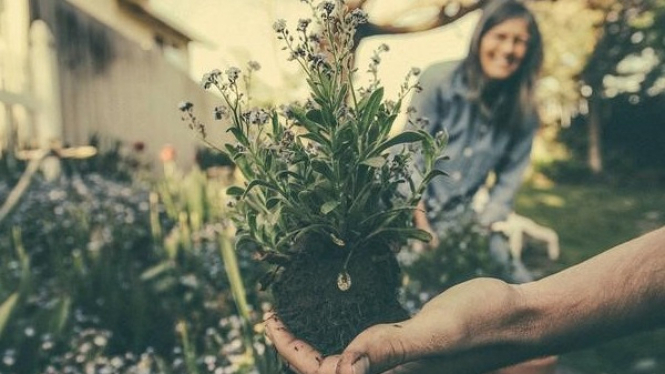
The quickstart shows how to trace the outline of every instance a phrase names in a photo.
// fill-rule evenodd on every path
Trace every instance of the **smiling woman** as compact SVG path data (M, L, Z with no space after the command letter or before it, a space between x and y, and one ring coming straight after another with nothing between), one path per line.
M514 196L521 183L522 174L529 163L533 138L538 126L538 116L533 96L534 85L543 57L540 33L532 13L518 0L502 0L493 2L486 8L475 30L467 57L459 63L438 63L425 70L420 81L424 91L414 96L411 104L419 115L427 119L429 132L448 131L449 143L445 153L451 160L440 161L437 167L447 172L452 177L438 180L430 185L415 218L417 225L441 236L452 225L458 222L460 214L469 210L473 196L484 186L489 174L494 172L496 181L490 189L489 199L477 216L477 222L489 229L495 223L505 220L512 209ZM505 239L497 236L490 239L493 256L501 262L514 267L507 276L511 281L523 282L530 279L530 275L517 260L510 264Z
M527 46L529 39L528 23L525 19L515 18L503 22L489 30L481 40L480 47L480 60L483 71L488 78L496 80L503 80L508 78L518 70L527 52Z
M415 215L416 226L432 233L434 237L449 237L467 221L463 217L474 216L472 227L488 233L489 248L473 248L478 251L487 251L501 273L493 274L513 283L524 283L534 279L518 257L511 258L508 241L502 233L492 231L512 212L514 197L521 184L523 174L529 163L532 143L539 124L539 119L533 95L535 81L543 59L541 36L533 14L520 0L497 0L488 3L474 32L467 55L460 63L439 63L428 68L421 77L422 92L414 97L411 104L418 115L425 118L430 135L445 130L449 135L449 143L444 152L450 159L439 161L435 168L446 171L450 177L434 180L429 186ZM479 209L472 205L474 196L484 187L490 175L495 175L494 182L489 188L489 196L484 206ZM532 368L517 367L514 372L546 373L553 368L553 359L534 364ZM430 246L445 254L445 242L431 241Z

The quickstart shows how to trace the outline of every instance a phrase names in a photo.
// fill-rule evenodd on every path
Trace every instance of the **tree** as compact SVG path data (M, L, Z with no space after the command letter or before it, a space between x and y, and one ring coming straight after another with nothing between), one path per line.
M609 100L620 97L634 104L641 102L643 98L661 95L665 92L665 29L665 0L526 0L538 15L545 39L546 59L539 95L546 109L545 121L565 126L570 123L570 118L580 114L585 116L588 123L588 150L587 163L594 174L603 172L602 141L602 125L611 111ZM455 21L487 4L490 0L418 0L410 2L392 2L388 0L355 0L347 4L352 8L362 8L370 14L369 22L358 29L356 47L362 39L372 36L424 31L443 26ZM380 8L389 5L394 7L390 12ZM380 17L373 17L377 10L383 10Z
M638 104L646 97L661 95L665 92L665 68L662 63L665 59L664 45L665 29L665 0L626 0L619 2L596 2L598 7L604 11L604 22L598 26L600 34L599 40L580 77L583 83L581 87L587 97L589 109L588 120L589 141L588 154L588 163L591 170L597 174L603 172L602 129L603 118L611 113L611 106L607 105L609 100L619 97L625 98L632 104Z
M429 30L449 24L461 18L467 14L483 7L490 0L420 0L408 4L400 3L402 5L394 8L379 21L372 20L370 12L370 22L360 26L356 34L356 40L359 41L367 37L378 35L409 33ZM380 6L382 0L358 0L349 4L351 8L371 9Z

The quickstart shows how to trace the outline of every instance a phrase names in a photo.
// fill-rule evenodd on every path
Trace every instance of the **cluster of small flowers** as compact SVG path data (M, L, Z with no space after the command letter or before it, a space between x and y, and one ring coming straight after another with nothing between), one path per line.
M428 127L430 123L428 118L424 117L414 117L416 118L409 117L408 120L409 125L416 128L426 128Z
M243 118L247 123L255 125L263 125L267 123L271 116L271 113L267 110L263 108L255 108L245 112L241 114Z
M145 374L162 373L164 368L175 374L188 374L190 367L186 364L187 354L180 345L172 349L172 359L168 362L149 347L141 354L129 352L119 355L107 355L106 350L111 338L111 333L107 331L89 328L85 328L76 333L68 344L69 350L50 358L42 374L80 374L87 373L110 374ZM246 348L242 340L242 323L239 317L234 314L220 319L218 328L211 327L206 330L206 339L215 342L209 345L211 353L198 355L195 360L196 367L203 372L216 374L257 373L256 368L247 362ZM6 349L2 354L2 360L0 366L10 370L16 363L18 352L14 349ZM257 355L264 355L266 347L262 342L254 342L253 348ZM53 345L52 338L48 337L41 340L50 345L44 351L52 349Z
M242 108L248 106L251 101L251 97L247 94L240 92L238 85L238 79L242 76L245 87L245 91L249 93L252 73L261 69L261 65L255 61L249 61L247 64L247 72L243 74L242 70L236 67L230 67L223 72L219 69L215 69L210 72L203 75L201 82L202 89L207 90L215 86L222 95L225 105L216 106L213 111L213 115L216 120L222 120L231 117L233 121L243 121L247 124L260 125L264 124L269 120L272 113L264 109L258 109L256 108L244 111ZM181 120L187 123L189 128L197 133L202 140L213 148L217 148L215 145L207 141L207 134L205 126L196 116L193 109L194 105L191 102L185 101L179 104L178 108L182 113ZM238 123L233 124L237 126L242 125Z
M369 91L373 91L379 86L380 82L378 78L378 68L381 62L381 54L389 51L390 49L388 45L383 42L377 49L373 51L367 71L371 76L369 87L365 90Z
M214 86L218 88L222 91L226 91L231 85L235 85L237 81L241 74L241 70L236 67L229 67L223 74L220 69L215 69L209 72L204 74L201 81L201 86L206 90ZM256 70L260 69L260 65L253 61L249 63L250 70ZM225 75L226 77L226 82L221 78Z
M133 224L139 220L146 221L149 213L148 190L136 185L130 185L106 179L98 174L89 174L81 177L65 178L49 183L39 180L34 182L14 212L7 220L7 225L22 227L27 247L32 251L40 252L45 249L40 239L54 234L61 240L73 245L77 231L96 227L85 247L91 250L100 248L116 240L111 228L127 225L140 236L145 234L142 227ZM77 221L85 217L85 223Z
M402 154L395 154L389 162L389 175L391 175L391 181L405 180L409 179L411 175L410 168L410 161L411 159L408 153Z
M179 109L182 113L181 120L187 123L190 129L195 131L203 139L207 139L207 134L204 123L200 122L194 113L193 108L193 104L190 102L183 102L179 104ZM217 111L215 114L217 118Z
M314 5L312 0L302 0L310 6L317 17L316 21L319 25L319 31L308 32L312 19L299 19L296 29L298 42L288 29L285 20L279 20L274 23L273 28L279 35L278 39L285 40L286 46L282 49L290 51L289 60L298 60L306 70L322 72L328 74L339 72L342 67L347 67L351 65L350 52L353 48L355 31L358 25L366 23L368 19L367 14L361 9L355 9L350 12L346 12L344 1L340 0L333 1L327 0Z
M286 20L280 19L273 24L273 29L279 34L278 39L285 40L286 46L281 50L289 50L290 54L288 58L289 61L306 61L313 70L330 71L330 67L325 54L319 51L319 46L322 40L322 36L316 32L312 32L308 34L308 28L312 21L311 19L300 19L296 29L299 41L299 43L295 43L295 38L287 27Z
M404 79L402 85L401 83L399 97L404 97L406 93L413 89L417 93L422 91L422 88L419 82L411 83L412 79L417 79L421 72L420 68L412 67ZM409 108L412 109L414 108Z
M102 342L106 334L102 331L91 330L87 332L89 336L78 336L73 339L71 343L72 351L67 352L59 356L51 358L48 365L42 374L82 374L86 373L111 374L151 374L160 372L160 365L159 359L150 347L143 353L139 355L129 352L122 355L108 356L104 354L104 346L99 346L95 344L94 340ZM90 338L95 339L90 342Z
M2 359L2 364L8 368L13 366L16 362L16 350L14 349L7 349L3 352Z

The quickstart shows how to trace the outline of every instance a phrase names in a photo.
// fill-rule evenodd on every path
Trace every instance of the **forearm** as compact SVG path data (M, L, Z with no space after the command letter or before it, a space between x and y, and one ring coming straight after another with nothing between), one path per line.
M638 331L665 325L665 314L661 313L665 306L665 228L618 246L598 256L564 271L535 282L519 285L509 285L496 280L477 279L458 286L441 295L440 300L433 299L413 321L420 331L439 331L425 340L422 334L412 340L432 342L413 350L419 355L410 359L426 358L430 366L454 368L451 372L480 373L532 358L561 353L580 348Z
M453 373L478 374L536 357L560 353L639 331L665 325L665 314L661 313L665 306L665 227L649 234L616 247L569 269L538 281L521 285L510 285L497 279L479 278L456 286L431 300L411 319L399 324L376 325L359 335L349 346L341 356L338 373L382 373L389 368L396 368L390 373L409 373L430 374Z
M665 227L618 246L576 266L536 282L518 286L525 302L524 330L529 333L530 342L543 352L554 353L567 351L639 331L665 325L665 315L662 311L665 307Z

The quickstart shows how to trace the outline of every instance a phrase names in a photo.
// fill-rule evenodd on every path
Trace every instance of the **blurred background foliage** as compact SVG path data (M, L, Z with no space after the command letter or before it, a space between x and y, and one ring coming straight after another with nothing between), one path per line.
M209 179L198 167L183 176L171 167L163 179L149 183L141 178L140 152L124 157L112 149L89 160L64 162L62 177L50 182L36 176L20 203L0 226L0 373L86 373L95 372L216 373L271 372L276 362L255 360L265 354L265 342L252 329L261 320L260 301L256 292L244 290L244 281L252 288L259 270L244 254L234 255L231 233L224 217L224 185L220 179ZM0 184L0 200L5 201L11 186L4 179ZM115 159L117 174L105 165Z

